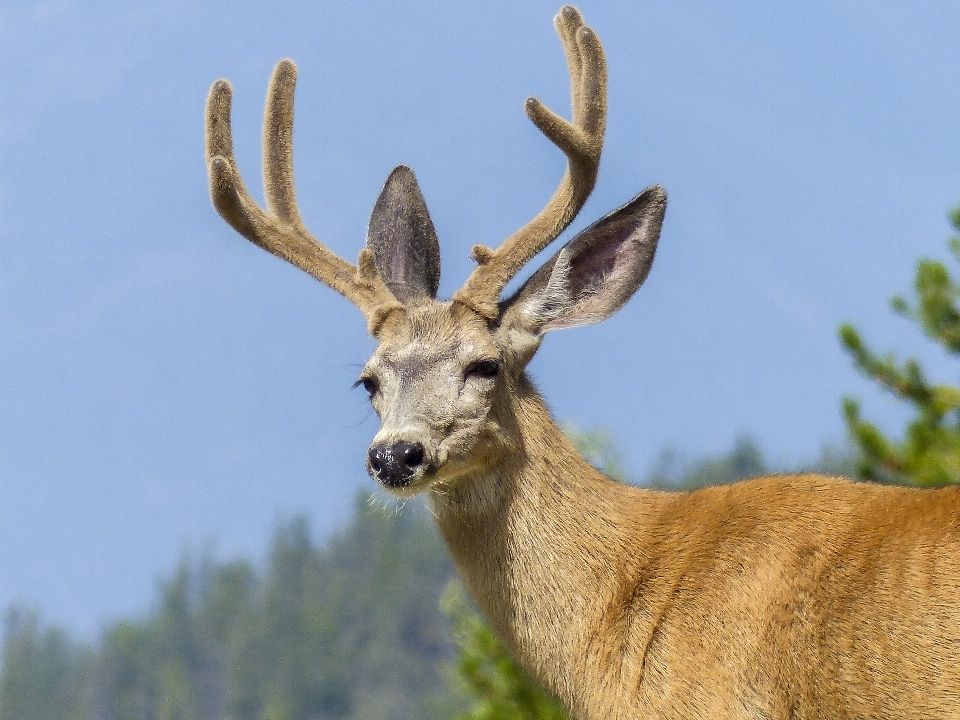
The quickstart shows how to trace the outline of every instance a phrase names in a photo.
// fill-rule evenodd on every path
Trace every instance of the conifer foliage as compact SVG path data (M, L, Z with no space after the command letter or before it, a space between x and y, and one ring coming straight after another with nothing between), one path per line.
M456 579L448 584L441 599L441 606L452 622L453 639L457 647L457 658L451 678L454 691L463 696L467 709L456 716L455 720L566 720L568 716L559 701L527 676L517 662L508 652L489 626L467 600L462 586Z
M864 478L887 482L905 482L923 485L941 485L960 482L960 386L933 383L928 379L919 362L912 358L899 363L892 353L880 356L868 347L852 324L844 324L840 329L841 342L852 356L858 370L903 401L911 405L915 413L901 440L889 439L875 424L863 419L858 401L849 397L843 399L843 410L850 433L861 453L858 471ZM960 359L960 285L952 278L946 265L940 261L924 258L918 262L914 286L915 298L913 304L898 296L891 301L892 310L917 323L925 335L954 357ZM960 238L955 236L949 239L949 247L955 259L960 262ZM952 225L960 233L960 206L951 213Z
M439 668L452 660L455 650L447 638L449 621L438 609L437 597L454 572L439 535L424 513L370 507L359 497L352 522L323 545L316 542L304 517L280 524L262 566L243 559L218 561L207 556L185 558L159 589L158 604L143 617L124 620L110 626L95 647L73 641L62 630L44 627L34 612L18 608L7 612L0 677L0 720L408 720L448 720L456 710Z

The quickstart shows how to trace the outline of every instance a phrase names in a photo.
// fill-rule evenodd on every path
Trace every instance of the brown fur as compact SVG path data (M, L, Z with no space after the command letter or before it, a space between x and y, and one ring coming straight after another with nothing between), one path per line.
M600 41L569 6L556 19L572 77L573 123L564 122L537 102L527 102L530 119L568 155L568 173L544 211L496 250L474 248L480 266L451 302L438 301L439 245L412 171L402 166L392 172L372 216L368 244L353 267L317 242L301 222L293 190L291 141L295 68L288 60L278 65L269 91L264 143L267 212L247 195L233 159L229 122L230 88L224 80L214 85L207 105L207 153L214 206L244 236L339 291L362 309L379 346L360 376L382 421L368 457L369 473L401 497L425 492L466 585L491 623L532 675L556 693L579 718L960 718L960 487L932 490L884 487L813 475L770 477L688 493L662 493L614 483L588 464L561 433L523 371L547 331L601 321L616 312L639 288L651 268L666 206L665 191L654 185L568 242L509 299L497 302L505 282L572 219L593 187L603 134L606 78Z
M687 493L665 493L616 484L587 464L563 435L523 373L497 395L490 410L492 436L475 472L432 484L428 491L441 529L464 581L486 616L531 674L560 696L578 718L960 718L960 487L931 490L888 487L814 475L769 477Z

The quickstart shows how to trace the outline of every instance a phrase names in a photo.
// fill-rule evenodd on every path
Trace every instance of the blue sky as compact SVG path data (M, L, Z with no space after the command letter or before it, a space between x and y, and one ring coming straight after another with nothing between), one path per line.
M496 244L540 209L562 173L563 158L525 119L521 102L535 94L559 112L569 107L565 67L551 21L558 3L213 3L10 2L0 8L0 600L40 606L48 619L89 635L112 618L143 610L183 548L209 545L221 556L261 554L278 519L306 511L320 533L341 524L358 489L375 490L363 470L363 453L377 426L362 393L349 388L372 347L359 312L330 290L236 236L209 206L202 152L203 103L211 81L225 76L235 84L234 129L240 167L259 198L259 124L266 84L275 61L290 56L299 63L295 151L300 208L315 234L351 261L363 243L368 213L390 168L401 161L414 167L440 235L444 262L441 294L450 295L471 269L466 253L474 242ZM645 287L618 316L601 325L551 335L530 369L559 419L609 430L639 479L666 447L692 458L727 450L739 434L751 433L776 464L798 463L845 439L838 406L843 393L861 396L868 415L895 429L904 413L853 372L835 337L839 322L854 320L874 345L921 355L935 376L956 382L956 369L888 310L888 296L908 290L917 256L945 257L946 211L960 200L960 60L954 44L960 9L955 3L595 3L580 6L605 43L610 69L610 114L600 180L574 231L657 182L671 197L657 260Z

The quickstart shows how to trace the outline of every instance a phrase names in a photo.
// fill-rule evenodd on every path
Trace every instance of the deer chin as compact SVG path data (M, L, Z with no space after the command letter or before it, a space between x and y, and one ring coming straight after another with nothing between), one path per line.
M473 463L467 466L462 466L452 469L429 485L428 496L432 507L437 516L445 512L480 512L496 505L500 496L501 483L497 474L484 467L481 463Z
M438 466L426 473L423 484L419 489L427 491L431 504L438 513L444 510L479 510L496 502L500 485L495 472L491 472L491 457L503 458L505 449L496 432L488 432L481 432L479 439L475 432L468 433L466 429L452 435L439 446L437 456L440 461ZM468 434L470 439L469 443L464 442Z
M401 485L390 485L381 481L375 477L381 487L392 495L400 499L408 499L420 494L430 489L433 484L428 476L428 472L417 473L422 477L413 477L407 484Z

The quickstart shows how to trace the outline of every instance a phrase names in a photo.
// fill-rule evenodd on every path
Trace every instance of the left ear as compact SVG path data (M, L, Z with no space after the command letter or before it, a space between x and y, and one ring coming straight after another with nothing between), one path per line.
M440 250L436 233L414 174L407 166L399 165L391 172L371 214L368 231L367 246L373 253L375 263L380 276L398 301L405 303L422 298L435 298L439 287L440 271Z
M509 331L518 330L539 337L551 330L597 323L616 313L641 286L651 268L666 208L666 192L659 186L651 186L625 205L604 217L580 233L563 247L510 298L501 303L501 326Z

